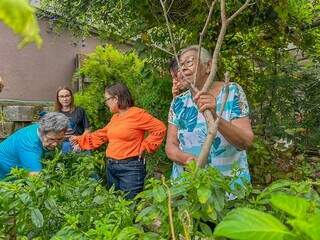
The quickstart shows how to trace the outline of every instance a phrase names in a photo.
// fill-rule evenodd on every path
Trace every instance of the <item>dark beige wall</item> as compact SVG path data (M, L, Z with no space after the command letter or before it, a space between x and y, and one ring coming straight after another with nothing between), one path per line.
M0 99L38 100L53 100L57 88L64 85L71 86L71 79L75 69L75 58L77 53L85 54L93 51L100 42L96 39L92 38L88 38L83 42L74 38L70 33L66 32L57 34L50 31L48 23L44 20L39 22L41 29L41 33L43 40L43 44L41 49L37 49L33 44L26 47L20 50L17 49L19 38L14 35L11 30L0 23L0 75L5 83L5 87L0 95ZM119 47L124 51L128 49L127 45Z

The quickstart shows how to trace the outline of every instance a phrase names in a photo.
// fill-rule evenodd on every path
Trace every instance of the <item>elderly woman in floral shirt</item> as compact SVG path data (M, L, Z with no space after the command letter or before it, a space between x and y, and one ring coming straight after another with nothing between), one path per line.
M216 81L207 93L199 93L195 95L193 91L188 90L175 97L172 101L169 113L166 147L166 152L169 158L174 161L172 173L173 178L179 177L183 170L183 166L192 160L196 159L200 152L207 135L207 125L203 113L204 110L209 109L215 117L220 110L222 105L222 100L226 90L223 82ZM228 98L224 108L223 114L218 127L218 132L212 145L208 159L208 165L215 167L224 175L231 175L233 166L236 164L239 168L239 182L241 185L243 181L250 181L250 177L247 160L247 155L245 149L252 143L254 136L252 131L248 105L245 94L240 86L236 83L230 83ZM178 77L183 78L189 78L189 83L193 79L196 69L198 53L198 46L191 46L181 51L179 58L181 68L179 70ZM196 88L201 89L210 73L211 65L211 55L206 49L202 49L200 59L198 78L196 82Z

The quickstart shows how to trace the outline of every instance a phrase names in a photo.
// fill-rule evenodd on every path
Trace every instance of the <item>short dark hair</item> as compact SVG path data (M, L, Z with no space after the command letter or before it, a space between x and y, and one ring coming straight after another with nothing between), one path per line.
M121 83L117 83L106 87L105 89L105 93L106 92L112 96L117 96L118 98L118 105L119 109L126 109L126 108L134 106L134 101L130 92L127 86Z

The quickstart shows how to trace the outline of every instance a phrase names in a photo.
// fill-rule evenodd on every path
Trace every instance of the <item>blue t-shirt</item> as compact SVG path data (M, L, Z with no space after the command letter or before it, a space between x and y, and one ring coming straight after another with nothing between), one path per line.
M19 130L0 143L0 179L4 178L8 174L9 174L11 169L15 167L22 168L26 169L28 171L37 172L42 169L41 160L43 149L42 143L38 134L39 124L33 124Z
M199 110L193 99L190 91L187 91L174 98L170 108L168 122L176 126L178 130L177 135L179 142L179 148L184 152L197 156L200 154L201 148L207 136L207 124L203 114ZM227 141L222 134L218 132L211 148L208 158L208 164L216 168L224 175L231 175L234 163L236 163L240 169L240 177L250 181L250 176L248 167L246 151L238 149ZM230 83L228 98L222 116L225 120L230 121L239 118L248 117L249 113L249 109L245 94L242 89L241 86L235 83ZM172 172L172 177L177 178L183 171L183 166L182 166L174 162ZM216 99L216 112L218 113L222 106L222 100L225 93L224 87Z

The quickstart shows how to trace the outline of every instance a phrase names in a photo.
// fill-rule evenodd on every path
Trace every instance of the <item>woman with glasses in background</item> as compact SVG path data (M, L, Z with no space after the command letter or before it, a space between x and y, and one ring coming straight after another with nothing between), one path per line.
M70 143L69 138L72 135L82 135L84 132L89 130L89 122L85 110L82 108L74 105L74 98L72 90L67 87L61 87L56 91L56 96L55 111L62 113L69 118L69 124L68 129L66 133L66 138L62 145L62 152L67 153L73 151L78 151L73 148L72 144Z

